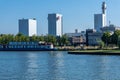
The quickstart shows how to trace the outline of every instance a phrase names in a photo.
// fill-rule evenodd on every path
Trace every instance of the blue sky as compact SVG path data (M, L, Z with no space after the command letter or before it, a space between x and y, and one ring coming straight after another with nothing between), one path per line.
M79 31L84 30L88 28L93 28L94 26L94 14L99 13L101 13L101 3L102 5L103 0L0 0L0 33L6 34L10 33L11 34L17 34L18 32L18 19L25 18L36 18L37 20L38 30L38 34L47 34L48 30L48 23L47 19L48 13L59 13L63 15L63 32L65 33L70 32L74 32L75 29L78 29ZM104 1L106 1L107 7L107 18L108 22L110 20L112 24L114 24L120 26L120 0L105 0Z

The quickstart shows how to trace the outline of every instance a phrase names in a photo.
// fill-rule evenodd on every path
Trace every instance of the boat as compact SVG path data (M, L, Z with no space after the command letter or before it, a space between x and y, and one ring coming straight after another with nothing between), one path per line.
M0 51L56 51L56 49L54 48L52 43L40 42L42 41L38 42L10 42L7 44L0 44Z

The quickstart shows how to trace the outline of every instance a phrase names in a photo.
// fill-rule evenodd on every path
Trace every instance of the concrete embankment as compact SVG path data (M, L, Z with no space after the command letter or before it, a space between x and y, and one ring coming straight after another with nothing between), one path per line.
M120 51L68 51L68 55L69 54L82 55L120 55Z

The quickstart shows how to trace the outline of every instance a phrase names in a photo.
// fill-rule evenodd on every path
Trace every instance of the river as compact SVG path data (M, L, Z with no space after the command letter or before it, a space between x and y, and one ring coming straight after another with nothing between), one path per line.
M56 52L48 52L44 51L46 52L0 52L0 80L120 80L120 56L108 56L90 55L75 55L67 54L67 52Z

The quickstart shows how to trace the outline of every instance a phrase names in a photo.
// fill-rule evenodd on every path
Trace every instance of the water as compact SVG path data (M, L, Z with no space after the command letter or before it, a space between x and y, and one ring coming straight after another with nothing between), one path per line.
M0 52L0 80L120 80L120 56L97 56L89 55L71 55L66 53L68 52Z

